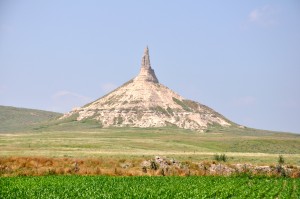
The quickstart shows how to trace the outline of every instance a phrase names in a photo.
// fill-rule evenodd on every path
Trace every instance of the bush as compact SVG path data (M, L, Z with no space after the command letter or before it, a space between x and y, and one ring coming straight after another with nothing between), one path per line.
M156 170L160 167L159 166L155 161L151 161L150 167L152 170Z
M285 160L284 162L284 159L282 155L279 155L278 162L280 165L284 164Z
M226 162L227 160L227 156L224 154L222 154L218 155L220 154L215 154L214 156L214 160L218 161L219 163L221 161Z
M280 165L277 165L276 168L275 167L277 173L284 177L287 177L287 174L285 168Z

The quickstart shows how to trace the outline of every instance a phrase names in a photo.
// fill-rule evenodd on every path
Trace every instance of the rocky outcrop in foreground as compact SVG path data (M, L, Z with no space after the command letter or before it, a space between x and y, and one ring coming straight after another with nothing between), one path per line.
M249 175L276 176L280 176L297 178L300 177L300 167L296 166L279 165L263 166L256 165L250 164L231 164L223 162L213 161L204 161L199 163L195 163L187 161L183 162L178 161L173 158L162 157L160 156L155 156L155 158L153 159L143 161L140 165L144 173L149 173L153 174L153 171L158 171L154 174L159 175L186 175L184 176L195 175L199 176L206 175L224 176L239 175Z

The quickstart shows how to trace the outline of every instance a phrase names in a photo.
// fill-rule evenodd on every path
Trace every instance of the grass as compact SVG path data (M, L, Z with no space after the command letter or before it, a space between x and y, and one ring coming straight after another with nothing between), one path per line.
M122 177L90 176L47 176L43 177L18 177L0 178L0 198L300 198L300 179L275 178L257 177L213 177L209 176L199 177Z
M0 134L4 132L9 132L29 130L33 128L31 127L38 124L41 122L49 121L49 119L58 118L56 117L62 116L62 114L53 112L38 110L32 109L18 108L6 106L0 106Z
M31 156L36 157L94 157L137 158L152 157L156 155L162 155L175 158L179 160L185 160L200 161L213 160L215 154L225 154L229 163L236 163L245 162L259 164L271 164L277 162L278 155L283 155L286 164L300 165L300 135L287 133L267 131L248 128L240 128L234 124L230 127L212 126L203 133L177 128L171 126L163 128L101 128L101 124L94 120L90 120L76 121L76 118L69 118L62 120L44 120L60 114L41 112L28 109L17 109L10 107L1 107L1 111L8 109L9 112L1 112L2 117L7 116L14 116L15 122L7 123L3 124L0 128L4 129L0 134L0 157L14 156L25 157ZM21 121L27 121L26 118L34 123L28 123L24 126ZM115 122L121 122L117 118ZM21 111L23 114L16 114ZM32 120L30 116L34 116Z
M226 154L228 161L235 162L244 161L252 163L272 163L276 162L279 154L283 155L287 164L293 164L300 165L300 135L295 134L268 132L248 129L232 128L216 128L212 129L207 133L200 133L188 130L169 127L170 128L100 128L87 123L69 122L47 126L41 129L27 131L29 132L0 134L0 152L2 156L20 156L73 157L98 157L102 156L129 157L136 157L160 155L171 156L183 160L192 159L196 161L201 160L211 160L216 153Z

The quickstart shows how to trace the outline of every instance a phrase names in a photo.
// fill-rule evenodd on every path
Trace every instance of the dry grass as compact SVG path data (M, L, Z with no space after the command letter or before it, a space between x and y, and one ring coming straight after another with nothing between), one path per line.
M77 158L58 158L36 157L0 157L0 176L30 176L53 175L74 175L72 174L81 175L99 175L120 176L118 175L126 176L139 175L143 173L137 170L137 166L140 160L135 160L130 162L130 165L134 165L129 169L122 168L122 164L123 160L106 158L108 159L94 158L79 159Z
M255 169L251 171L246 169L241 171L237 171L237 166L229 163L223 164L213 161L205 161L198 163L187 161L181 162L180 164L173 166L171 164L165 167L158 166L157 168L143 167L142 163L146 159L135 159L113 158L59 158L37 157L0 157L0 176L35 176L58 175L94 175L117 176L184 176L227 175L245 174L275 176L282 176L282 170L278 170L278 165L270 165L271 170L266 173ZM295 178L300 178L300 167L290 165L285 167L284 176ZM208 168L216 165L225 168L221 171L213 172L209 172ZM228 168L234 170L232 173L228 174Z

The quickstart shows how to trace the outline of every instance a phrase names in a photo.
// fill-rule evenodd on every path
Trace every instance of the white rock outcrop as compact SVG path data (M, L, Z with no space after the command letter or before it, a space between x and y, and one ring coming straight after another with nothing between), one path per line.
M221 115L208 107L199 103L185 99L181 96L165 86L159 83L154 71L151 67L148 46L144 52L140 72L137 77L134 78L118 88L97 100L82 107L75 109L64 115L61 119L75 116L78 121L85 119L90 119L99 121L103 127L154 127L175 126L186 129L201 130L205 129L210 125L217 124L223 126L230 126L231 122Z

